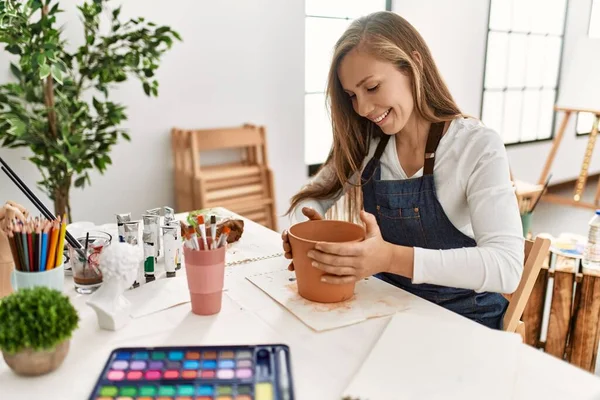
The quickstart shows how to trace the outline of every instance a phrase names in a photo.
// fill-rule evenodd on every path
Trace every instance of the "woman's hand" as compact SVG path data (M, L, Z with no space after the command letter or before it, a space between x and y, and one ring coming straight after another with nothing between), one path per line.
M391 269L394 256L394 245L385 241L382 236L375 217L365 211L361 211L360 217L366 225L366 236L364 241L351 243L316 243L315 250L309 251L308 256L313 259L313 266L327 273L322 278L323 282L334 284L342 284L355 282L380 272L385 272Z
M292 256L291 247L289 241L288 234L287 230L282 233L283 247L285 253L284 257L291 260L293 258ZM308 207L302 208L302 213L310 220L322 220L323 218L318 212L313 209ZM293 271L294 269L293 262L291 262L288 267L288 270Z

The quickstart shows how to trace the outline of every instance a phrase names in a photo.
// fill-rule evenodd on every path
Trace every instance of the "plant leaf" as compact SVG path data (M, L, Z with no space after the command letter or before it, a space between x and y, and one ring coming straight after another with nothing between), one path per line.
M61 69L55 64L53 64L51 68L51 72L52 76L58 83L62 85L63 84L62 73Z
M85 185L86 177L85 175L79 177L75 180L74 185L76 187L82 187Z
M18 79L20 80L22 76L21 73L21 71L18 66L17 66L13 63L11 63L10 66L11 71L14 76Z
M50 67L46 64L45 64L41 66L39 72L39 78L43 80L44 79L48 77L50 75L51 71Z

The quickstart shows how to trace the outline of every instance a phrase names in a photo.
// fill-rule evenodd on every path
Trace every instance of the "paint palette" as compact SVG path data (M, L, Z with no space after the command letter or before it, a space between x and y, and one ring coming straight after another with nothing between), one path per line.
M284 345L258 345L256 346L215 346L132 348L120 348L113 350L88 400L290 400L294 400L289 348Z

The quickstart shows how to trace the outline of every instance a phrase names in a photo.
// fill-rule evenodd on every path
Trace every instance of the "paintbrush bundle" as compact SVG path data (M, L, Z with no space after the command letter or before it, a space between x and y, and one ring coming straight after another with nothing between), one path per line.
M195 250L214 250L232 242L229 238L230 236L237 237L236 241L241 235L239 224L232 224L229 222L226 224L217 224L215 214L205 219L205 215L197 215L190 213L187 219L187 223L181 221L180 224L185 246ZM237 225L235 233L229 225L233 226ZM238 220L241 224L241 228L243 231L243 221ZM226 220L233 222L235 220Z
M41 272L53 269L59 266L63 263L63 251L65 242L66 230L66 225L63 219L50 220L36 217L37 218L29 218L24 221L16 219L8 223L5 229L7 234L16 269L23 272Z

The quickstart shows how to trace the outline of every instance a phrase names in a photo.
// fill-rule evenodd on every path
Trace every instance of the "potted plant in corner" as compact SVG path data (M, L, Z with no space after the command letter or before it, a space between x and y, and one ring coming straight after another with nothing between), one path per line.
M70 338L79 321L78 314L67 297L58 291L41 286L32 288L22 289L0 300L0 349L7 365L19 375L35 376L49 373L60 366L68 353Z
M0 43L5 43L5 49L19 61L9 64L15 81L0 85L0 144L10 148L27 147L31 150L30 161L36 165L42 176L38 185L54 203L55 216L67 214L71 222L70 190L72 186L83 187L90 182L90 170L96 169L102 174L111 162L110 151L120 138L131 140L120 124L127 119L125 106L109 100L110 89L133 76L139 80L146 95L158 96L158 83L154 76L162 56L180 36L168 26L159 26L142 18L134 18L124 22L120 18L121 7L114 9L105 25L104 5L108 0L87 0L77 7L83 24L84 44L73 50L65 40L63 27L57 26L56 17L61 11L57 0L0 0Z

